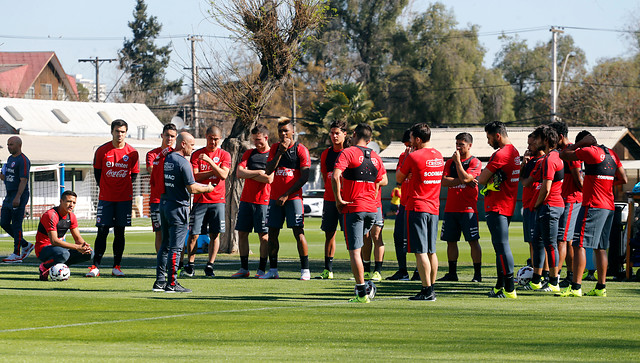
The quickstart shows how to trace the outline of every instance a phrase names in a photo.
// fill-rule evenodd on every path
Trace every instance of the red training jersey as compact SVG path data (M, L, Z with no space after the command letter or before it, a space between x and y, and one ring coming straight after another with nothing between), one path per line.
M400 190L400 205L407 207L406 206L409 194L409 189L408 191L410 178L408 176L403 182L401 185ZM396 172L399 170L405 159L407 154L404 152L399 156L398 163L396 168Z
M243 190L241 196L240 201L263 205L267 205L270 197L271 185L267 183L263 183L253 179L245 179ZM268 150L262 153L256 149L251 149L245 151L238 166L250 170L265 170L268 154Z
M523 186L522 197L522 206L528 210L533 211L538 195L540 188L540 167L544 158L544 155L540 155L542 156L531 158L528 163L522 168L521 173L522 173L521 178L527 179L530 175L533 181L532 185L528 187Z
M342 150L336 151L333 146L328 148L323 151L320 158L321 174L323 178L325 190L323 197L324 201L335 201L335 197L333 193L332 184L331 180L333 175L333 171L338 157Z
M552 182L550 190L543 204L548 205L551 207L559 207L564 208L564 201L561 194L564 174L564 162L560 159L558 150L552 150L544 156L541 166L541 182L545 180L551 180ZM534 205L535 207L535 200Z
M365 147L356 146L352 146L343 150L338 157L335 165L335 169L342 171L342 183L340 192L343 200L350 203L343 208L342 213L372 212L376 212L378 207L378 197L379 191L377 185L383 178L386 172L381 159L373 150Z
M160 203L160 197L163 192L164 194L164 159L169 152L173 151L172 147L163 148L159 147L149 151L146 155L146 165L152 165L152 171L150 177L150 203Z
M614 151L603 146L597 146L595 145L574 150L576 156L585 163L585 173L583 185L583 205L590 207L611 210L615 209L613 190L613 186L615 178L615 172L621 165L620 159Z
M466 184L462 184L453 187L449 187L445 207L445 212L477 213L478 185L470 186ZM461 161L464 170L475 178L479 177L481 170L481 161L473 156ZM443 175L445 177L459 178L458 177L456 166L452 159L450 159L445 163Z
M112 142L108 142L99 147L94 154L93 168L101 170L99 190L99 200L115 202L132 200L132 184L131 173L139 173L139 156L137 150L125 143L124 147L120 149L115 148Z
M209 163L199 158L199 155L204 154L211 158L217 166L230 168L231 164L231 158L229 153L217 147L214 151L208 151L205 147L193 152L190 159L194 174L197 172L207 172L213 170ZM205 184L211 183L214 187L214 191L194 195L194 203L225 203L225 180L214 175L199 182Z
M496 212L502 215L509 216L513 215L515 208L517 196L517 188L519 180L520 166L521 162L518 150L511 144L507 144L492 154L486 168L495 174L500 169L504 174L504 179L500 185L500 191L489 191L486 195L484 200L485 206L485 212Z
M440 199L439 199L441 183L445 163L440 152L433 148L423 148L412 152L407 155L400 169L403 175L407 175L411 174L408 189L408 198L406 208L407 211L425 212L436 215L439 214Z
M562 197L565 203L582 203L583 197L582 191L578 189L573 180L573 176L571 172L572 169L581 169L581 161L563 161L564 165L564 181L562 187Z
M58 207L54 207L47 211L41 216L36 235L36 241L35 252L38 257L43 247L51 245L51 241L48 234L49 231L57 231L58 238L62 239L68 230L78 227L76 216L70 211L65 217L61 218L58 212Z
M294 185L301 176L301 168L310 168L311 164L308 148L296 141L281 157L279 162L274 171L275 175L272 184L270 196L270 200L277 200ZM280 143L273 144L269 152L268 161L274 160ZM288 200L301 199L302 195L301 188L288 195Z

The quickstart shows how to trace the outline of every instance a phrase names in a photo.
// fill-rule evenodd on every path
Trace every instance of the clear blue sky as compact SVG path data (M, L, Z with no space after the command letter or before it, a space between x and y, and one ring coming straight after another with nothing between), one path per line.
M107 58L117 58L117 52L122 46L124 38L133 36L126 23L133 19L134 0L91 1L81 0L47 1L18 1L0 0L0 4L5 3L3 20L0 24L0 51L55 51L68 75L80 73L86 78L94 78L94 67L86 63L78 63L77 59L94 57ZM531 46L550 39L549 27L553 25L603 29L625 29L634 23L634 18L640 18L640 2L633 0L565 0L559 1L539 0L535 1L501 0L450 0L443 2L453 11L460 25L477 24L480 28L480 41L486 49L485 65L491 66L500 47L499 32L519 31L519 36ZM201 0L148 0L148 13L157 17L163 25L162 37L157 43L163 45L172 42L173 49L171 65L167 71L169 79L174 79L184 75L186 84L190 83L190 73L182 68L190 65L190 44L184 37L189 34L200 34L206 36L225 36L227 32L207 19L208 2ZM632 44L622 33L606 31L595 31L566 29L566 33L571 34L577 45L585 51L590 67L602 58L623 57L631 54ZM233 45L227 41L214 38L205 37L205 41L198 45L198 58L204 62L211 49L221 52L233 52ZM111 87L121 74L112 63L101 66L101 82ZM413 0L412 9L417 11L424 10L430 2L424 0Z

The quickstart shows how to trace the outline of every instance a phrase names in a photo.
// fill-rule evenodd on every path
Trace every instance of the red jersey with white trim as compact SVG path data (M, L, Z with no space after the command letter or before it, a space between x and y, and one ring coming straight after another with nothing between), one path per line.
M164 194L164 159L169 152L173 151L172 147L163 148L159 147L149 151L146 155L146 165L152 165L152 171L150 177L150 203L160 203L160 197L163 192Z
M528 187L523 186L522 197L522 203L523 207L533 212L537 198L539 194L540 186L540 167L544 158L544 155L540 155L542 156L531 158L528 163L524 166L521 172L522 173L521 178L527 178L531 176L533 181L532 185Z
M406 211L425 212L436 215L439 215L440 197L440 190L442 177L445 163L440 152L433 148L423 148L412 152L407 155L400 169L403 175L411 175L407 191L408 197Z
M115 148L112 142L108 142L99 147L96 151L94 156L93 167L96 169L101 169L101 173L99 189L99 200L115 202L132 200L132 184L131 173L139 173L139 156L137 150L125 143L124 147L120 149Z
M445 212L464 213L477 213L478 185L470 186L466 184L462 184L453 187L449 187L445 207ZM481 172L481 160L472 156L461 161L464 170L475 178L479 176ZM452 158L445 163L443 174L444 177L458 178L457 170Z
M343 150L336 161L335 168L342 171L342 180L340 193L343 200L350 203L343 208L342 213L371 212L376 212L378 205L378 192L377 183L381 181L386 173L382 160L374 151L368 148L356 146L352 146Z
M575 155L585 163L585 173L583 185L583 205L590 207L611 210L615 210L613 187L615 176L615 172L621 165L620 159L614 151L603 146L594 146L575 149Z
M281 157L279 162L275 169L275 173L271 188L270 199L277 200L294 185L301 176L301 169L310 167L311 163L308 149L302 144L295 142ZM268 162L274 159L280 143L273 144L269 152ZM288 200L301 199L303 194L300 188L288 196Z
M581 161L563 161L564 165L564 181L562 187L562 197L565 203L582 203L583 198L583 194L574 183L573 178L571 171L573 169L581 169Z
M409 195L409 183L410 179L408 176L403 182L401 185L400 190L401 191L400 198L400 205L407 207L406 206ZM403 163L405 158L406 158L406 152L404 152L399 156L398 163L396 168L396 172L398 171Z
M548 205L551 207L564 207L564 201L561 194L564 174L564 162L560 159L558 150L552 150L547 154L545 155L541 165L541 182L545 180L551 180L552 182L551 188L543 204Z
M48 234L49 231L57 231L58 238L62 239L69 229L78 228L76 216L70 211L64 218L60 218L58 211L58 207L54 207L45 212L41 217L38 226L36 237L36 241L35 252L38 257L43 247L51 245L51 241Z
M516 203L521 160L518 150L511 144L508 144L493 153L486 167L489 170L495 174L499 169L503 172L505 177L500 186L500 191L489 191L485 196L484 202L485 204L485 212L496 212L502 215L508 216L512 216L514 212Z
M256 204L267 205L270 197L271 185L267 183L263 183L253 179L245 179L243 190L241 196L240 201ZM265 170L268 156L268 151L263 152L263 153L256 149L251 149L245 151L238 166L250 170Z
M323 151L320 158L321 174L324 178L325 191L322 198L326 201L335 201L335 197L333 193L332 186L332 177L334 168L338 157L342 150L338 151L334 150L332 146Z
M210 157L217 166L231 168L231 158L229 153L217 147L214 151L207 151L206 147L193 152L190 159L195 176L196 171L201 172L207 172L213 170L210 164L203 160L199 159L199 155L204 154ZM193 203L225 203L225 180L213 175L205 180L200 181L200 183L205 184L211 183L214 187L214 191L194 195Z

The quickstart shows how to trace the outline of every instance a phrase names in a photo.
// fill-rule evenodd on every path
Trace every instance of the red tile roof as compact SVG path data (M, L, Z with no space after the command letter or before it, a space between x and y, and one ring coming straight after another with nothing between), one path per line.
M69 81L57 57L53 51L46 52L0 52L0 65L5 66L0 69L0 90L7 93L12 97L23 98L25 93L33 84L50 61L60 75L62 80L68 82L67 87L71 88L77 98L77 89L74 82ZM22 77L18 85L17 84L19 77ZM3 69L7 69L6 71L2 72Z

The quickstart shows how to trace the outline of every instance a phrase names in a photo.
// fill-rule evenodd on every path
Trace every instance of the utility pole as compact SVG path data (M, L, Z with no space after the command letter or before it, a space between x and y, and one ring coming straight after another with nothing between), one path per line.
M564 31L552 26L550 30L552 33L552 81L551 104L551 122L556 121L557 107L558 90L557 73L557 35L564 33Z
M95 59L80 59L77 61L82 62L89 62L93 63L96 71L95 74L96 74L95 89L95 102L100 102L99 97L99 68L101 64L101 63L106 62L110 62L109 63L117 61L117 59L100 59L99 57L95 57Z
M200 92L198 85L198 75L197 71L198 67L196 66L195 45L195 41L202 41L202 37L194 35L190 35L187 39L191 42L191 53L192 67L190 68L192 72L192 116L193 114L192 126L194 129L194 135L197 139L199 133L198 126L198 111L199 103L198 96ZM183 69L189 69L188 67Z
M296 96L295 81L292 77L292 118L291 116L292 124L294 129L295 141L297 141L298 137L298 135L296 125L296 121L297 107Z

